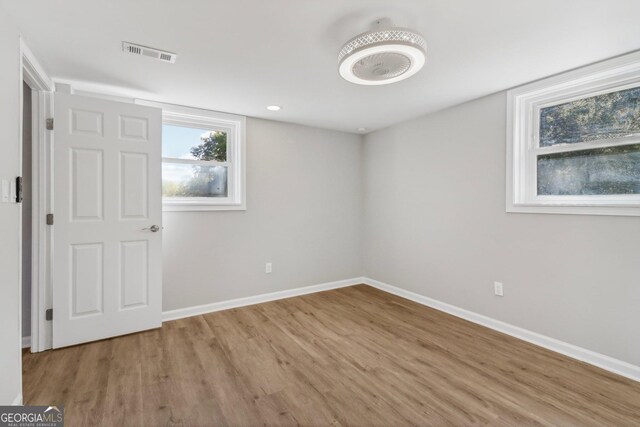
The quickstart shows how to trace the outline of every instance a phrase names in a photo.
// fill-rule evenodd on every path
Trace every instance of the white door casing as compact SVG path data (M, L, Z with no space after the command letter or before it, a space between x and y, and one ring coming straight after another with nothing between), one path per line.
M161 109L61 93L55 93L54 185L55 207L53 266L53 347L57 348L153 328L161 327L161 244L162 222L161 187ZM150 231L154 224L159 231Z

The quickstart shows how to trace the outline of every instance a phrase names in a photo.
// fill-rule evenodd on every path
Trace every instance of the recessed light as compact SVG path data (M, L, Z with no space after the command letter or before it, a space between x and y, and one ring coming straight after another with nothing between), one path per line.
M267 106L266 108L271 111L277 111L281 110L281 106L275 105L269 105L271 106Z
M367 129L368 128L360 127L356 129L358 130L356 131L361 132L365 132Z

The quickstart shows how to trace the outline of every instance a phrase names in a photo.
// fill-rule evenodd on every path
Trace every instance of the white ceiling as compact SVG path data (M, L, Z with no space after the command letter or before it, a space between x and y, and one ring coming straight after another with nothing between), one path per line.
M0 0L1 6L14 18L28 44L51 76L60 81L76 81L76 88L118 94L125 88L132 96L352 132L361 127L373 130L536 79L640 48L640 0L225 0L103 0L26 1ZM386 86L359 86L343 81L337 73L337 54L343 43L358 33L367 30L370 22L380 17L391 17L397 25L414 28L424 34L429 44L425 69L406 81ZM121 53L122 40L163 49L179 54L175 65ZM280 112L270 112L264 108L272 103L284 106Z

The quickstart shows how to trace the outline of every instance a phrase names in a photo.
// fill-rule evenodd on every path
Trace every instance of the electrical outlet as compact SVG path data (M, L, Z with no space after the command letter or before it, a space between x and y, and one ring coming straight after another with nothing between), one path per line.
M494 294L501 297L504 296L503 289L503 283L499 282L494 282Z
M268 273L272 273L272 263L268 262L270 263L266 263L265 269L265 273L270 274Z

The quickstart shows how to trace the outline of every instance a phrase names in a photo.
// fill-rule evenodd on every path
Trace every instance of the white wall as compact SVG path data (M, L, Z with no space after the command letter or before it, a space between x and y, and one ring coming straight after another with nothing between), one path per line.
M21 391L21 336L19 324L20 288L19 240L21 223L19 205L12 203L0 203L0 383L0 405L12 404ZM13 179L20 174L20 154L21 139L19 122L20 118L20 92L22 85L20 81L19 48L19 36L17 28L11 23L4 11L0 9L0 82L0 154L0 179Z
M165 212L163 238L164 257L163 310L169 310L216 302L361 276L362 186L362 136L250 118L247 123L247 211L185 212ZM265 262L273 262L273 274L265 274Z
M640 366L640 219L629 217L505 213L505 129L506 94L502 92L370 134L365 139L365 221L364 262L365 274L369 277ZM505 287L504 298L493 296L493 281L502 281Z

